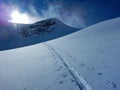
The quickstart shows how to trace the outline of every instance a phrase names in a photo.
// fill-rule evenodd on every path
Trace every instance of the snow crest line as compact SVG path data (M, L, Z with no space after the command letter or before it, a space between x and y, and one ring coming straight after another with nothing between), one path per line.
M91 87L83 77L79 74L78 74L77 70L76 72L75 70L66 59L63 59L61 55L57 53L55 49L46 43L42 43L50 49L50 50L54 52L56 56L60 59L68 70L69 72L72 76L76 82L76 83L78 86L80 90L93 90Z

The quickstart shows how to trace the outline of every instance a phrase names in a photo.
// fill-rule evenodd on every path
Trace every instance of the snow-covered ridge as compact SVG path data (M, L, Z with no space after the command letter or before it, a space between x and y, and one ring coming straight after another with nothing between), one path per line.
M59 20L55 18L51 18L49 19L48 19L41 21L31 24L14 24L16 23L12 24L12 23L7 26L0 26L0 50L3 50L16 48L20 47L27 46L43 42L58 38L69 34L74 32L78 30L80 30L66 25ZM8 34L9 36L7 38L3 38ZM9 39L9 43L8 41Z
M29 37L33 35L38 35L46 33L51 33L58 29L60 28L58 27L62 27L62 29L67 28L71 28L73 27L69 27L63 23L59 20L55 18L52 18L48 19L41 21L35 23L27 26L28 27L22 27L20 33L23 37Z

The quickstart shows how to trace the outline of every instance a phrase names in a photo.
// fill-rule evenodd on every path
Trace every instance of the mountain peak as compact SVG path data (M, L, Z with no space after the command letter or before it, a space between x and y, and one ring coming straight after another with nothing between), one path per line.
M53 25L59 21L60 20L58 20L54 18L49 18L51 19L47 19L45 20L39 21L33 24L35 25L35 24L39 25L43 26L41 25L45 26L49 26Z
M41 25L42 27L42 25L45 26L51 26L55 25L59 26L63 25L61 26L68 26L65 24L60 20L56 18L49 18L41 21L39 21L33 24ZM69 25L69 27L70 27L70 26Z
M63 32L67 32L65 31L70 32L73 31L74 29L74 31L78 29L65 25L62 21L58 20L60 19L54 18L50 18L45 20L39 21L38 22L25 26L27 27L22 27L20 31L21 35L24 37L29 37L34 35L38 35L42 34L49 33L56 31L61 32L61 31ZM65 30L63 31L61 30Z
M14 26L14 24L8 25L10 26L4 27L5 26L0 26L1 31L0 32L0 38L1 36L0 40L2 43L0 45L0 50L4 50L9 49L20 47L31 45L43 42L55 39L69 34L79 30L79 29L74 28L66 25L59 20L60 19L55 18L51 18L41 21L31 24L15 24L17 26ZM7 35L8 35L7 37L3 37ZM8 41L9 39L9 43Z

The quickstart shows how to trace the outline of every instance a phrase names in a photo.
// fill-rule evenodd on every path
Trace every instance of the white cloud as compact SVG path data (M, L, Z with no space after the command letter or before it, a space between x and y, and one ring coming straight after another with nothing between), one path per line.
M82 16L79 15L75 12L77 11L71 12L66 11L68 10L64 10L64 8L60 5L49 5L47 10L41 10L42 14L42 17L46 19L47 18L53 18L54 17L59 19L65 23L66 24L70 26L81 28L79 27L85 27L86 26L84 21L82 17Z

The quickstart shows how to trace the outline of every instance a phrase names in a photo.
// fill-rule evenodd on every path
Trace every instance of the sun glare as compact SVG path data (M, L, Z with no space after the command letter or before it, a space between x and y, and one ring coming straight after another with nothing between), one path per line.
M11 13L11 18L10 22L15 23L28 24L29 22L29 18L27 14L23 14L16 10Z

